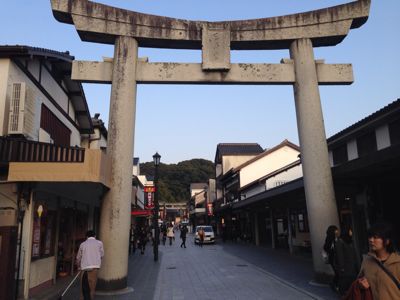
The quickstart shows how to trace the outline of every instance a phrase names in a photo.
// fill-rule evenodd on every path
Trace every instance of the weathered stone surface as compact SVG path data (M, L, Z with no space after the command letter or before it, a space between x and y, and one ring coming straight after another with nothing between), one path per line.
M112 82L108 131L107 154L110 160L110 189L104 196L102 203L100 225L100 238L103 242L105 253L102 263L102 267L99 271L99 287L106 290L121 289L126 287L128 268L128 255L132 185L132 159L135 122L136 102L136 82L135 77L138 48L136 40L130 37L118 37L114 49L114 55L112 75Z
M136 75L137 83L146 84L180 84L184 83L189 84L258 84L268 85L277 84L283 85L293 84L295 80L293 61L289 60L284 60L285 63L277 64L231 64L231 68L228 73L223 71L203 72L202 64L188 63L148 63L144 61L138 61ZM100 62L84 61L73 61L72 78L81 82L94 83L111 83L113 63L109 61ZM352 64L325 64L316 62L318 82L320 85L345 84L351 84L353 80Z
M328 151L318 85L317 70L317 65L321 65L315 63L312 44L309 39L301 39L294 42L290 49L291 58L293 59L296 77L294 88L296 112L302 164L304 186L306 198L308 219L309 223L314 269L317 274L329 273L329 266L324 263L320 257L320 252L323 247L326 228L331 225L339 225L337 210L330 165L329 164Z
M308 12L276 17L249 20L218 22L193 21L150 15L113 7L85 0L51 0L54 17L61 22L74 24L82 40L94 42L113 44L116 36L131 36L138 40L140 47L148 47L196 49L202 49L202 27L207 26L225 28L230 28L230 49L289 49L292 41L301 38L310 38L314 47L335 45L343 40L350 29L359 27L368 19L370 4L370 0L360 0L337 6Z
M230 70L230 30L227 24L222 24L226 26L220 26L214 27L212 23L208 23L203 25L202 34L202 66L203 70L208 70L212 71L219 70Z

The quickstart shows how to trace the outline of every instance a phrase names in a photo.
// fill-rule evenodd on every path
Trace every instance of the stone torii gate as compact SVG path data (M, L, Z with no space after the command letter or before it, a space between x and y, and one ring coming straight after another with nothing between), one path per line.
M136 101L136 85L149 83L170 84L280 84L293 85L299 137L303 166L304 184L310 229L314 268L317 276L329 272L320 257L327 226L339 223L328 154L318 85L351 84L353 80L351 64L327 64L314 58L313 47L333 46L341 42L351 29L358 28L366 22L369 14L370 0L360 0L341 5L309 12L277 17L238 21L214 22L193 21L150 15L117 8L85 0L51 0L53 14L58 21L74 25L81 39L85 41L115 45L114 58L101 62L73 61L72 78L83 82L112 83L107 152L112 162L111 172L112 186L105 196L101 215L100 234L105 247L105 256L99 276L98 288L109 291L127 288L128 259L128 239L130 220L131 177ZM138 47L202 49L202 63L151 63L138 57ZM237 50L290 49L290 59L283 59L280 64L231 64L230 59L230 49Z

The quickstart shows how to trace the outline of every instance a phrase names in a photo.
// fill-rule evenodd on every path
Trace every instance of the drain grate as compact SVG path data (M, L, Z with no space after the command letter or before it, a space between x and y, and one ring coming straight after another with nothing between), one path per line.
M248 267L248 265L246 264L238 264L235 266L240 267Z
M165 269L172 270L177 268L174 266L169 266L171 267L168 267Z

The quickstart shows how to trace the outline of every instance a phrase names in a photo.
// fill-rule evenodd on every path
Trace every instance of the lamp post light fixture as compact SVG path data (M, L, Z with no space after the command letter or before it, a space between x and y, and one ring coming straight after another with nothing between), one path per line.
M153 216L154 238L153 246L154 256L154 261L158 261L158 255L159 233L158 219L159 209L159 202L158 195L159 197L158 178L158 169L160 162L161 157L157 152L153 155L154 167L155 165L154 182L155 189L154 196L154 212Z

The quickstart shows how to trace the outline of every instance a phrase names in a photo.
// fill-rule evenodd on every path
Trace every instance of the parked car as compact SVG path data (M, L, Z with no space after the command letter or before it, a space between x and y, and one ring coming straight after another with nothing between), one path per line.
M199 242L199 237L198 232L201 227L203 229L205 233L204 242L203 242L204 244L209 243L215 243L215 236L214 231L212 226L204 225L199 225L201 226L196 226L195 231L195 236L194 240L195 244L198 244Z

